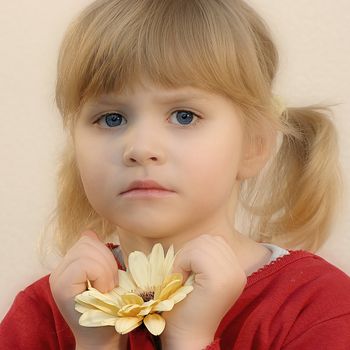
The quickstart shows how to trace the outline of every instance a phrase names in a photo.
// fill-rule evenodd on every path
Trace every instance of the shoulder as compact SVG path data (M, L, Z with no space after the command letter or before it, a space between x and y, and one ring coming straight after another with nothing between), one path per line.
M51 291L49 283L49 275L46 275L38 280L31 284L23 290L18 293L9 311L8 316L16 312L17 316L20 317L30 316L35 317L35 315L48 318L57 315L58 311L57 307L54 301Z
M49 284L49 275L46 275L18 293L10 309L1 323L0 328L0 347L11 348L22 349L26 348L47 349L51 349L56 348L57 341L70 345L74 345L74 338L71 331L58 309L54 301ZM16 337L12 336L16 333Z
M26 303L36 307L36 310L42 312L44 315L58 317L56 316L60 316L58 309L52 295L49 282L49 276L51 275L46 275L33 283L27 287L17 295L14 304L19 303Z
M281 257L260 269L248 277L246 289L254 288L255 285L267 285L273 281L273 283L279 283L292 288L297 288L302 285L307 284L310 286L317 286L324 285L326 290L337 284L345 284L345 288L350 288L350 277L338 268L319 256L315 254L301 250L297 251L290 250L288 255ZM334 282L330 285L328 285L329 281Z
M285 306L289 304L301 307L307 306L310 311L313 307L321 314L321 310L327 313L327 317L331 317L346 310L350 313L350 277L338 268L319 256L305 251L289 251L289 255L284 256L266 266L249 277L245 291L249 294L257 290L263 290L271 296L270 300L278 301Z
M14 301L10 311L19 307L26 304L25 310L32 311L35 307L35 310L41 312L47 309L51 309L55 307L55 304L51 292L49 284L49 275L46 275L30 285L23 290L18 293Z
M25 288L23 291L27 296L35 300L35 299L39 298L40 300L45 299L51 302L52 296L50 288L49 279L50 275L47 275L43 277L34 282Z
M234 333L237 344L247 344L248 339L254 339L254 341L269 344L269 349L276 349L292 342L296 339L302 339L300 336L313 329L317 332L321 329L333 329L328 334L329 341L333 342L342 335L345 340L344 327L350 329L350 277L342 271L319 256L305 251L289 251L288 255L281 257L260 269L248 277L247 284L242 294L222 321L219 331L224 336L230 338ZM317 345L306 341L305 344Z

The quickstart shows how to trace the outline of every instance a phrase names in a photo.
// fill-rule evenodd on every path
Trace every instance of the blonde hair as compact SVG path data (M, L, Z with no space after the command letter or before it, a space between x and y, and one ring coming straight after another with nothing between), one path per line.
M57 205L48 224L53 227L56 245L63 255L79 237L82 231L89 228L95 230L103 240L108 240L117 228L95 212L86 197L75 159L72 132L80 110L86 100L99 94L113 92L117 93L141 81L141 76L146 76L154 83L164 87L182 87L187 85L211 91L229 97L242 112L243 121L248 131L252 128L263 128L277 131L282 137L281 145L263 175L241 182L240 203L252 218L249 234L255 241L275 243L287 248L299 247L313 251L320 247L327 237L339 197L341 180L338 159L338 151L336 130L329 118L330 111L327 107L313 106L302 108L288 108L280 115L274 106L272 91L274 78L278 63L278 54L266 24L252 8L240 0L97 0L85 9L69 26L61 46L58 62L56 93L56 102L63 119L63 125L70 133L66 148L62 151L57 178Z

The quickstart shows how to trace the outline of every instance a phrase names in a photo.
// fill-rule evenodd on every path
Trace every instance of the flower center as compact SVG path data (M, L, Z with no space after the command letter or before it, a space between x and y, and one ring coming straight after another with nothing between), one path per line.
M143 291L139 293L139 295L144 301L145 302L152 300L154 297L154 291Z

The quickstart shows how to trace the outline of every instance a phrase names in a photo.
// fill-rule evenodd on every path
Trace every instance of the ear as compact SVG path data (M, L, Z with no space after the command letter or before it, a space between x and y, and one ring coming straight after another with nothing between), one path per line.
M242 156L238 170L236 179L240 181L257 176L269 160L273 150L276 143L276 139L277 133L271 130L267 132L256 132L245 139L242 150Z

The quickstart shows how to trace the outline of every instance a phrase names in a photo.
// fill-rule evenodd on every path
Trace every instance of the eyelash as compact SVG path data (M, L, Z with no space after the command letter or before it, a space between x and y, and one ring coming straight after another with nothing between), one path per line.
M182 112L189 113L195 117L196 119L193 123L181 125L182 124L177 124L180 125L180 128L190 128L195 127L201 118L195 113L193 111L181 109L182 110L176 110L171 113L171 115L172 115L177 112ZM103 114L92 124L97 124L104 118L109 115L117 115L123 117L125 120L125 118L121 113L115 112L108 112ZM108 127L108 126L105 128L110 129L116 128L119 126L124 125L122 124L114 127Z

